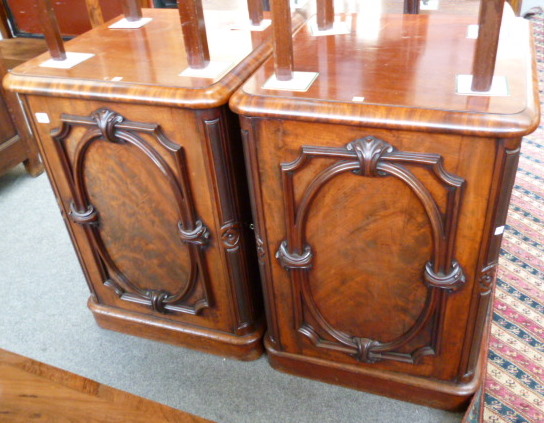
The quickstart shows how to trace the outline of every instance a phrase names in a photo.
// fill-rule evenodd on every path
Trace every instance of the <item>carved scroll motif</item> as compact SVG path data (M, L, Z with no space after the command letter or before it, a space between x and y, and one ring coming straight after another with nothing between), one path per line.
M281 165L288 238L281 242L276 256L282 266L289 271L294 287L300 286L301 308L295 310L296 322L299 332L308 338L318 347L346 353L363 362L373 362L381 360L391 360L415 363L424 355L435 355L441 335L440 317L443 312L446 294L461 288L466 281L462 268L454 258L455 236L462 195L463 179L449 173L443 168L443 160L440 155L397 151L391 144L375 137L369 136L349 143L343 148L304 146L300 155L295 161ZM377 340L353 336L334 328L321 313L312 295L308 279L312 271L312 247L306 242L305 225L312 203L321 189L336 176L348 172L363 177L396 177L406 184L420 200L428 217L433 236L433 254L422 270L422 281L427 287L427 295L424 307L412 327L396 339L383 343ZM406 166L417 166L426 168L433 173L448 192L446 214L442 214L438 205L427 187ZM299 202L295 201L294 175L312 161L320 158L335 159L334 163L318 173L303 190ZM411 353L399 352L401 348L409 344L423 329L428 327L432 328L430 344L417 347ZM315 323L311 324L306 319L307 312Z
M225 225L221 228L221 239L224 247L228 250L237 250L240 244L241 230L239 223L232 222Z
M311 268L313 255L310 246L306 245L302 254L298 254L294 252L288 252L287 241L281 243L279 250L276 252L276 257L280 262L282 266L287 269L307 269Z
M180 235L181 240L186 243L193 244L200 246L206 246L209 241L210 233L207 227L198 219L195 223L195 228L190 230L184 230L182 222L178 222L178 228Z
M58 154L63 164L66 179L73 182L71 187L73 199L71 206L70 218L76 223L83 225L96 256L101 270L103 283L114 291L121 299L149 306L153 310L160 313L175 312L197 314L203 309L210 306L207 277L203 249L209 241L210 235L209 231L202 221L196 218L183 148L177 145L166 137L159 125L126 121L123 116L107 108L103 108L94 112L89 116L76 116L63 114L61 118L62 126L52 134ZM99 213L90 202L86 185L84 167L86 153L91 145L100 140L114 143L132 145L147 157L152 165L157 167L164 177L166 183L171 189L179 217L178 227L173 229L179 233L180 241L187 245L191 261L189 279L181 283L179 291L171 292L141 287L131 281L118 267L106 249L99 230L100 222ZM71 162L65 143L73 128L77 126L87 128L81 139L77 141L76 148ZM145 134L152 137L172 155L176 166L175 172L158 151L153 148L140 134ZM202 283L202 297L188 301L197 283Z
M497 270L497 264L493 264L488 266L482 270L480 278L480 295L487 295L492 292Z

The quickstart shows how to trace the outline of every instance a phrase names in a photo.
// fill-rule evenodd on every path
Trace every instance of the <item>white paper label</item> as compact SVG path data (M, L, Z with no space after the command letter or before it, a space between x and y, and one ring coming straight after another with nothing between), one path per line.
M457 75L457 89L456 93L460 95L481 96L509 96L509 88L507 78L503 76L494 76L492 80L492 84L489 91L481 92L474 91L471 89L473 76L471 75Z
M467 38L470 39L476 39L478 38L479 30L479 25L475 24L471 25L468 25L467 34Z
M48 124L51 122L47 113L39 112L34 114L38 123Z
M95 56L91 53L66 52L66 60L58 60L50 59L44 62L39 65L41 67L63 69L70 69L83 62Z
M421 0L420 3L420 10L438 10L439 6L439 1L437 0Z
M502 235L504 233L505 227L506 226L500 226L495 229L495 235Z

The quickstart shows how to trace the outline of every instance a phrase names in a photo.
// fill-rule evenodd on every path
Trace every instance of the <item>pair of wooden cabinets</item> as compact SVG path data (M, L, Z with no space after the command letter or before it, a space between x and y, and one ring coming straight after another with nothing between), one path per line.
M152 21L138 30L113 30L103 25L67 43L67 51L91 53L95 56L69 70L41 67L47 57L41 56L11 72L5 84L21 94L38 138L48 173L92 292L89 304L100 326L242 359L252 359L261 355L264 324L257 266L261 274L268 326L266 346L272 365L285 371L452 410L466 404L479 380L484 335L497 263L497 258L522 135L535 129L538 119L537 93L528 25L514 17L505 24L510 37L500 42L496 74L506 77L508 91L497 96L457 94L458 75L470 74L475 41L465 36L474 19L419 15L381 15L373 27L365 24L365 16L353 14L338 18L349 30L344 35L316 36L309 23L294 35L296 71L319 74L306 92L262 88L275 72L270 31L233 30L223 15L207 16L211 60L228 64L223 75L211 79L179 76L188 65L176 11L144 10ZM245 145L246 176L241 142Z

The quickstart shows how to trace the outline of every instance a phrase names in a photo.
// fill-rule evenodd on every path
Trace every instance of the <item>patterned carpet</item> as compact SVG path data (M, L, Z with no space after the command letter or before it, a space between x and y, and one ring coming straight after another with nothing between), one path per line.
M503 240L494 306L486 377L482 391L475 399L465 418L465 423L531 423L544 422L544 166L544 116L541 125L537 131L524 139L518 170ZM540 8L537 13L531 16L537 49L541 99L544 97L544 12Z

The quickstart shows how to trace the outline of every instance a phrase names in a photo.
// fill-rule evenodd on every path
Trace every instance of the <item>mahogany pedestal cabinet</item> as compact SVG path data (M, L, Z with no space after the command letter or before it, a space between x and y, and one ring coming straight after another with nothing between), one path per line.
M178 10L144 9L143 16L152 20L139 29L108 29L109 22L92 30L65 44L68 55L74 52L95 54L91 58L70 69L43 67L49 56L42 55L12 70L5 80L6 87L20 94L38 138L47 171L91 291L89 305L99 325L107 328L244 360L257 358L262 352L262 335L264 331L256 261L238 120L228 109L227 102L232 93L271 52L271 28L255 33L248 29L230 30L232 16L223 12L206 14L211 62L230 65L224 74L214 78L179 76L189 66Z
M286 372L445 409L457 409L466 405L478 384L482 366L481 358L505 219L519 155L521 138L538 127L539 111L532 42L528 22L509 16L503 23L494 75L507 86L502 92L462 94L463 75L471 75L476 40L468 37L469 25L478 23L478 18L436 15L383 15L369 26L365 16L352 15L336 17L350 28L346 35L315 36L307 25L293 37L295 72L317 72L316 80L305 90L263 88L274 73L274 60L270 59L231 97L230 108L240 115L255 221L255 232L268 320L265 344L271 365Z

